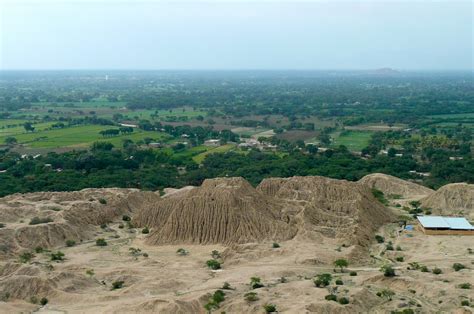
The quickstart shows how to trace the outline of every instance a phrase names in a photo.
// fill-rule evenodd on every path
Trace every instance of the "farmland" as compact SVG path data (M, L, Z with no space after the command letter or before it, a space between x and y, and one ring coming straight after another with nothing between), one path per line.
M332 145L337 146L344 145L350 150L356 151L360 151L369 144L369 141L373 133L369 131L344 131L338 133L332 134L334 139Z
M105 141L110 142L115 146L121 146L124 139L129 139L135 141L142 140L146 138L151 138L155 140L160 140L166 138L165 134L158 132L150 132L139 130L128 135L121 135L108 138L104 138L99 132L110 128L110 126L101 126L95 125L77 126L60 129L47 129L52 125L49 123L42 123L35 125L37 131L31 132L27 132L21 127L9 129L4 133L0 130L0 142L3 142L7 137L12 136L16 138L18 143L28 148L37 149L35 148L45 149L68 148L88 148L93 142L100 141Z

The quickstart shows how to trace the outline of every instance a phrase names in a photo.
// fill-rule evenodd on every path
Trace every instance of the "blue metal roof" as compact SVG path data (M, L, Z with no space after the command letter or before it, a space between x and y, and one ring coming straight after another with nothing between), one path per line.
M425 228L436 228L445 229L468 230L474 230L474 226L471 225L465 218L461 217L453 217L431 216L418 216L417 218L421 224Z

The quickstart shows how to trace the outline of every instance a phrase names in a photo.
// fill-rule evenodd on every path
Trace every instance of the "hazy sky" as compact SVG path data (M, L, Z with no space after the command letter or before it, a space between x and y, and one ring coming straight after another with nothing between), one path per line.
M407 1L398 0L382 1L290 1L198 1L78 0L74 1L48 0L0 0L0 69L369 69L388 67L404 70L415 69L473 69L473 1Z

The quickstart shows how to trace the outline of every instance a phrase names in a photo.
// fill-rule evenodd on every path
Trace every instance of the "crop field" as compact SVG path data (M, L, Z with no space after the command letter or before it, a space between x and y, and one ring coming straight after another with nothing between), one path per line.
M16 137L19 135L26 134L26 131L23 126L24 120L0 120L0 144L3 143L4 139L11 136ZM47 123L43 123L33 124L33 127L34 125L36 131L40 131L40 132L50 128L53 123L51 122L45 122ZM18 123L12 125L12 121L18 121ZM11 126L14 125L13 127L9 127L7 126Z
M121 146L123 139L130 139L134 141L141 140L145 138L162 139L166 138L165 134L158 132L148 132L139 130L135 130L132 134L115 136L106 138L99 134L100 131L112 128L109 126L105 126L91 125L72 127L62 129L44 130L40 128L43 124L35 125L38 131L26 133L23 128L17 130L19 133L11 134L0 133L0 143L4 141L6 137L13 136L17 139L18 143L22 144L30 148L49 148L47 149L74 147L83 148L87 147L96 141L105 141L110 142L116 146Z
M240 136L248 136L252 137L260 133L271 131L271 129L258 127L254 128L250 127L239 127L231 129L232 132L237 134Z
M231 150L235 148L235 145L233 144L228 144L213 148L197 155L193 157L193 160L197 163L202 163L206 156L213 153L223 153Z
M373 132L367 131L368 132L360 131L348 131L344 132L331 134L334 140L331 146L338 146L342 145L346 146L349 150L354 151L360 151L368 145L370 139Z
M291 142L295 142L299 140L307 141L311 142L312 139L314 139L317 133L316 131L295 130L290 130L281 134L277 134L276 137L282 139L287 140Z
M176 118L186 117L190 119L200 116L207 117L207 111L198 110L188 107L175 108L168 110L130 110L126 108L126 102L91 101L89 102L76 102L54 103L46 102L34 104L30 109L24 109L14 112L12 116L14 117L31 119L35 117L42 117L46 116L53 117L83 117L93 115L103 118L112 118L114 114L122 114L125 119L135 120L140 119L160 120L164 121Z
M430 118L434 118L453 119L470 119L474 118L474 113L461 113L459 114L445 114L435 115L431 115L427 116Z

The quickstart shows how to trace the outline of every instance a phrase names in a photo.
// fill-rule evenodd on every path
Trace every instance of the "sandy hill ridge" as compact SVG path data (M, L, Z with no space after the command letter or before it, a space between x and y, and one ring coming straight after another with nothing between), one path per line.
M386 196L395 195L399 195L405 198L421 198L430 194L434 192L434 191L428 188L418 184L400 179L396 177L380 173L373 173L375 174L370 174L363 177L358 182L371 188L375 188L383 192Z
M443 215L456 215L465 216L474 221L474 184L458 183L445 185L437 190L437 191L422 199L422 207L431 208L433 213Z

